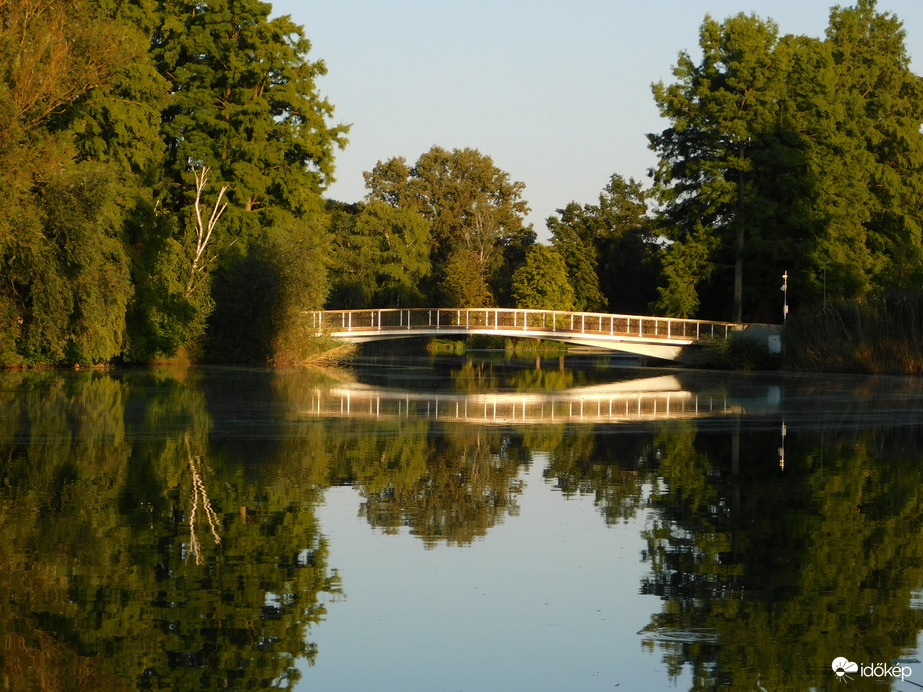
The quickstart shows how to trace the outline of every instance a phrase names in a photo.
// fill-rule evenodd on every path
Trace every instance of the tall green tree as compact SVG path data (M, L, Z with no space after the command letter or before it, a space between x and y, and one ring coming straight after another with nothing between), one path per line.
M422 282L430 275L431 223L413 209L394 207L380 200L373 200L357 206L351 219L342 218L338 223L343 225L335 235L332 263L334 279L332 301L341 307L397 307L420 306L425 301L420 289Z
M836 215L831 225L834 233L863 241L867 280L873 287L918 288L923 278L923 247L920 240L923 221L919 201L923 192L923 79L910 71L910 59L904 43L905 31L899 19L891 13L877 11L875 0L860 0L852 7L835 7L831 12L826 42L831 52L838 102L838 130L846 135L847 145L837 142L855 168L847 179L836 209L854 211L853 216ZM833 269L830 273L834 288L838 288L842 273L848 275L848 264L838 257L832 256Z
M141 307L163 303L165 295L177 307L164 321L192 326L179 336L186 341L200 337L212 304L207 277L190 293L188 275L195 269L208 276L218 267L231 274L222 278L223 286L241 294L247 289L231 275L250 246L273 242L271 228L282 227L300 241L325 245L324 224L315 221L324 212L320 194L332 179L334 150L345 145L348 126L329 124L334 107L318 93L316 80L327 71L323 62L307 60L310 45L303 32L288 16L269 19L270 5L256 0L220 0L212 3L180 2L164 4L150 53L159 71L170 82L170 102L163 112L162 131L166 145L160 212L167 217L156 231L158 237L167 237L148 262L157 278L142 298ZM226 186L229 207L214 230L206 263L195 267L196 173L207 167L213 171L204 206L211 208L219 189ZM323 262L306 267L305 275L326 281ZM220 256L236 243L236 247L222 266ZM213 333L216 340L233 337L233 333Z
M470 148L449 150L436 146L420 156L413 168L401 157L378 163L373 170L364 174L369 200L379 200L396 207L416 210L431 222L433 242L432 258L437 280L453 282L447 273L450 262L456 267L463 261L474 265L465 269L465 274L478 273L496 296L502 297L509 292L507 272L502 271L512 258L521 259L524 248L534 242L534 231L524 221L529 206L522 198L525 183L511 181L509 174L496 167L490 157Z
M772 22L741 14L720 24L707 17L699 36L703 57L698 64L683 52L674 71L675 83L654 85L655 100L672 127L650 136L651 146L661 158L655 177L666 232L673 243L666 254L659 310L672 314L743 318L774 321L782 317L773 299L783 270L788 270L803 301L819 300L825 283L828 296L854 298L875 290L919 286L921 250L919 205L909 201L919 198L923 146L920 79L909 70L902 25L894 15L877 12L875 1L860 1L854 7L834 8L825 40L796 36L779 36ZM733 294L727 293L733 266Z
M319 193L333 180L334 148L345 146L346 125L329 125L334 107L318 93L316 81L327 72L323 61L309 61L310 42L304 37L304 31L287 16L269 19L270 5L256 0L220 0L211 3L181 2L168 4L152 53L159 70L171 83L172 100L164 115L163 129L168 151L166 162L169 202L179 209L188 207L192 170L204 165L214 169L218 181L228 184L236 231L247 232L272 219L272 213L281 210L298 216L317 211Z
M0 298L0 364L50 364L106 361L120 354L125 328L125 310L132 293L128 276L129 258L123 242L121 221L122 173L131 173L108 157L91 157L84 146L89 142L77 114L90 112L94 94L122 82L138 59L138 37L127 24L107 16L92 2L75 1L56 3L25 0L0 4L0 147L0 177L5 191L0 204Z
M595 204L570 203L545 222L552 235L552 244L565 260L569 279L574 289L576 309L594 311L609 310L620 313L646 314L655 296L656 283L659 277L661 246L656 237L654 223L648 208L649 193L637 181L613 174Z
M486 307L494 304L494 297L483 270L480 265L477 254L463 247L451 252L442 267L443 278L439 286L440 292L440 301L448 307Z
M651 147L661 159L654 175L658 193L671 229L675 255L693 255L703 248L710 260L693 264L668 262L671 281L664 289L660 307L665 311L687 316L699 306L694 292L698 283L717 272L726 284L725 267L733 267L733 306L731 318L742 320L743 262L752 188L753 156L763 133L776 118L782 79L772 55L778 36L776 23L740 13L720 23L707 16L701 27L699 44L703 57L697 65L686 51L681 53L673 72L677 81L670 85L654 84L653 93L661 113L672 125L660 133L649 136ZM723 250L724 257L715 256L715 250Z
M600 288L598 248L596 234L589 229L588 217L593 213L575 202L570 202L565 208L556 210L560 217L551 216L546 221L546 226L551 231L553 247L564 261L567 275L574 294L574 310L600 312L606 309L606 300Z
M517 269L513 275L513 293L517 307L532 309L557 310L574 310L574 290L568 278L567 265L556 249L542 245L534 245L528 250L524 264Z

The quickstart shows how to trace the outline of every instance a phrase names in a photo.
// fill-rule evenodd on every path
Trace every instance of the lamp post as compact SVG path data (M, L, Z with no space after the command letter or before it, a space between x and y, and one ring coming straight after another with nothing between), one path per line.
M783 284L780 290L782 290L784 294L783 311L783 323L786 321L788 312L787 295L787 287L788 275L786 270L783 274Z

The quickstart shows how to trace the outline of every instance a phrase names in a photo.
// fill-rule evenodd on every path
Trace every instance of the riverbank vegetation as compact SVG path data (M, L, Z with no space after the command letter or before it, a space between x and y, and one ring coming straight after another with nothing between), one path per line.
M457 355L472 350L483 350L504 351L508 356L518 357L533 358L537 355L564 355L568 350L567 345L561 342L527 338L519 339L514 339L507 337L494 337L482 335L476 335L464 340L434 339L427 344L427 352L436 355Z
M0 2L0 182L0 367L169 361L179 356L195 362L298 363L327 349L304 322L305 311L319 308L516 306L776 323L782 320L781 276L788 271L790 307L809 311L824 303L860 312L886 291L918 291L923 284L923 133L923 81L911 71L901 21L869 0L832 9L825 37L781 35L774 21L746 14L701 23L698 59L681 51L670 83L653 84L654 100L669 126L647 137L658 159L650 188L614 173L594 203L568 202L546 221L551 244L540 245L527 218L526 188L475 148L434 146L411 162L402 153L368 167L364 200L340 202L323 198L333 177L335 153L347 144L348 124L334 122L334 107L318 90L327 66L312 56L304 29L257 0L157 4L98 0ZM829 367L805 354L798 367ZM831 368L864 360L834 357Z
M890 294L878 296L862 301L839 301L801 312L794 316L786 330L786 345L788 366L797 370L855 373L923 375L923 295Z

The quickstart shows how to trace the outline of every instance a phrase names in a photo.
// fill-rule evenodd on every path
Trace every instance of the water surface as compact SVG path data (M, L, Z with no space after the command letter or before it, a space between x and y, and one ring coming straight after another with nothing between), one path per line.
M640 368L598 357L513 361L486 355L473 358L366 358L347 371L219 369L9 373L0 376L0 515L2 674L5 689L250 689L271 686L298 690L820 689L921 689L923 665L916 660L923 621L923 385L912 379L719 374ZM904 680L873 676L872 664L909 671ZM843 656L859 669L837 677L830 663Z

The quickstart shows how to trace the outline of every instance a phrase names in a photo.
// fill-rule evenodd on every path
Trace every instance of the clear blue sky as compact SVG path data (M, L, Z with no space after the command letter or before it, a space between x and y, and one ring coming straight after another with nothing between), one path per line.
M832 3L814 0L569 0L460 0L452 3L420 0L281 0L273 3L274 15L290 14L312 43L311 60L324 59L329 71L318 88L336 107L334 122L351 123L350 144L336 156L336 181L326 196L351 203L365 196L362 174L381 160L400 155L412 163L434 144L448 149L472 147L492 157L495 164L526 185L525 197L532 211L529 218L541 240L547 237L544 220L569 201L594 202L613 172L647 182L647 170L656 162L644 135L665 128L652 99L650 84L671 79L671 70L681 49L696 55L699 26L707 13L720 20L741 11L776 20L781 32L823 37ZM907 47L917 73L923 72L923 0L878 0L878 10L894 12L904 23Z

